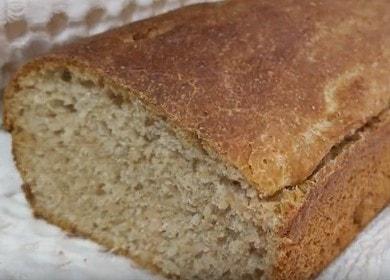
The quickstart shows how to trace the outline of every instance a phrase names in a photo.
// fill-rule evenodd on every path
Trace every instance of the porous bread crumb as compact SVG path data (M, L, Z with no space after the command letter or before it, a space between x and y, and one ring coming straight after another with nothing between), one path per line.
M163 270L165 274L173 277L180 276L189 279L258 279L262 275L269 244L266 239L265 231L271 231L277 217L271 215L276 202L259 200L256 191L247 184L237 171L227 166L204 151L178 138L175 131L163 120L154 116L136 99L124 103L122 94L107 86L100 88L94 81L81 78L79 74L62 69L48 71L28 77L21 82L23 86L18 99L19 117L14 124L20 132L13 136L23 145L20 151L26 164L32 167L26 174L25 180L32 185L35 207L71 224L75 224L81 232L89 232L94 239L104 242L108 239L114 249L129 254L141 262Z

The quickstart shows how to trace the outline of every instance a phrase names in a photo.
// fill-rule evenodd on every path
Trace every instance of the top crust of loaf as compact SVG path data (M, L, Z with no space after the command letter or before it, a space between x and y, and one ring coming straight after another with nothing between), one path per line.
M59 49L47 56L36 60L22 70L7 90L6 99L11 97L18 78L48 63L77 67L104 78L136 95L152 110L199 141L203 147L235 167L256 187L261 196L271 195L284 187L302 182L313 172L332 147L359 128L369 119L388 107L390 102L390 4L388 0L366 1L347 0L343 1L280 0L266 1L252 0L238 1L197 5L178 10L152 19L128 25ZM9 129L12 124L5 119Z

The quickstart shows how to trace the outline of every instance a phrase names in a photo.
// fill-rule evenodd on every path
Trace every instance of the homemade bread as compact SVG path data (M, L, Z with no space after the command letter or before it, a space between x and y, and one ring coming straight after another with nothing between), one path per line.
M15 160L25 182L24 189L35 214L69 231L92 239L117 253L127 255L141 265L172 278L189 279L310 279L323 269L390 200L390 2L386 0L366 1L246 0L191 6L148 20L132 24L61 48L24 66L9 85L5 95L5 125L12 134Z

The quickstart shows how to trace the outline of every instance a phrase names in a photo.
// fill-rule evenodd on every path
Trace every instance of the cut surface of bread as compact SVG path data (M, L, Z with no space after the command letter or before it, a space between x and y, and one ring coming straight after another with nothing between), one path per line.
M34 61L22 68L6 90L4 124L12 134L15 160L25 182L24 189L35 214L67 230L90 238L120 254L127 255L143 266L172 278L189 279L310 279L322 270L390 200L390 85L388 81L390 65L388 17L380 12L390 8L383 0L370 5L365 1L333 1L315 6L306 1L229 1L222 4L199 5L115 30L69 46ZM369 36L375 36L377 48L368 48ZM235 49L236 42L246 43L247 48ZM352 41L355 48L353 52L347 47ZM198 41L208 48L201 50ZM302 14L309 16L302 22Z
M19 91L9 104L16 161L25 181L24 188L36 214L76 233L90 237L114 251L131 256L141 264L172 277L187 279L258 279L276 272L281 257L300 262L303 267L310 267L309 271L290 272L286 277L309 277L350 241L356 231L387 203L389 198L390 146L388 138L390 131L389 112L386 110L334 148L313 176L304 183L284 190L274 196L262 199L239 173L184 137L180 132L151 112L135 97L106 86L97 85L96 79L62 67L46 69L20 79ZM296 236L313 238L307 241L320 256L312 261L307 247L293 241ZM326 215L324 223L335 222L330 225L328 236L321 236L327 229L315 215L317 211ZM333 206L342 208L331 221ZM290 251L279 250L287 239ZM325 197L326 207L322 206L319 197ZM342 223L343 219L352 225L352 229ZM280 269L284 273L288 268L287 264ZM297 254L293 260L287 254ZM305 232L310 229L318 233Z
M21 141L21 155L26 164L29 183L37 213L47 213L59 220L74 225L83 232L89 232L95 238L111 245L114 250L127 251L141 261L164 268L164 272L175 275L184 274L188 276L223 277L228 270L234 275L245 273L253 274L262 269L265 241L262 227L266 227L260 213L263 207L272 207L272 203L261 205L255 191L249 187L237 173L228 169L220 162L207 156L205 152L177 139L173 130L163 121L148 113L143 105L135 99L123 102L119 93L107 88L100 89L89 80L84 81L66 70L63 74L59 71L37 76L30 80L32 87L26 87L23 94L21 118L14 124L23 131L19 136L15 135L15 142ZM64 77L73 77L68 81L64 81Z

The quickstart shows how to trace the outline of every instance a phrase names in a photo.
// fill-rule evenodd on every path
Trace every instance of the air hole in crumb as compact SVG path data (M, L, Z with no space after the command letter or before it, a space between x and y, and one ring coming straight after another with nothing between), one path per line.
M76 112L77 112L77 111L73 104L67 104L69 105L64 105L64 108L68 109L66 110L73 113Z
M252 241L249 245L249 253L251 254L255 254L258 250L253 242Z
M240 187L241 185L241 183L239 181L235 180L233 180L232 183L232 185L236 187Z
M55 136L56 135L60 135L64 133L65 132L64 129L60 129L58 130L57 130L53 132Z
M243 275L241 279L244 280L253 280L254 279L254 275L247 273L243 274Z
M139 191L143 189L143 186L140 184L138 184L133 188L137 191Z
M96 195L105 195L106 193L104 189L105 184L104 186L104 184L101 184L97 186L96 189Z
M104 86L104 82L103 78L99 78L97 82L97 86L101 88L105 87Z
M158 141L156 140L160 139L160 135L158 135L151 133L146 133L143 137L145 140L150 141Z
M48 106L52 109L62 109L69 112L73 112L72 113L77 111L74 106L73 104L65 104L63 100L55 99L49 101ZM52 114L51 116L53 117L57 114L51 113Z
M148 127L153 126L155 122L155 120L151 118L147 117L145 121L145 126Z
M118 94L115 94L113 91L109 90L107 92L108 97L109 96L113 103L119 107L124 103L124 100L122 96Z
M66 82L70 82L72 78L72 75L69 70L64 70L61 75L61 79Z
M96 9L92 9L87 15L85 21L86 21L86 25L90 28L94 27L102 18L104 14L104 10L101 8L94 8Z
M222 236L218 236L217 239L217 243L222 246L223 245L225 244L227 240L227 236L225 235L220 235Z
M195 173L198 169L198 168L200 161L199 160L195 158L194 160L193 158L192 164L192 168L194 172L195 170Z
M81 80L80 83L81 85L87 88L91 88L95 86L95 83L91 80Z
M255 276L255 279L260 279L260 277L262 277L264 273L264 271L260 269L256 268L258 269L255 269L255 274L254 272Z
M240 182L236 180L232 180L225 176L221 176L220 179L221 184L226 185L230 185L236 187L240 187L241 185L241 183Z
M18 111L19 116L23 116L25 111L25 110L26 109L22 108L19 110Z
M66 25L68 21L68 18L66 14L62 12L60 13L54 14L51 18L47 26L48 31L51 36L54 36L58 34L66 28Z
M6 35L8 40L10 40L10 41L22 36L23 35L27 32L27 22L24 20L19 20L17 21L11 22L7 22L4 26Z
M49 102L49 106L53 108L63 107L64 105L64 101L62 100L55 99L50 101Z

